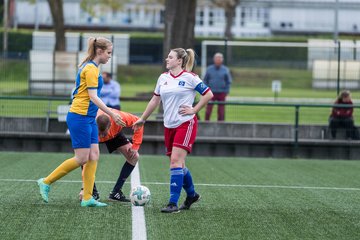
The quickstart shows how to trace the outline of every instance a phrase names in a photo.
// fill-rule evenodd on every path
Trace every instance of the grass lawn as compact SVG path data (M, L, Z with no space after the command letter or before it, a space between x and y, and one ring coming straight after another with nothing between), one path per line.
M295 107L293 106L284 107L268 106L254 106L244 104L246 105L232 105L226 107L226 115L225 120L229 122L253 122L276 123L280 123L295 124ZM57 117L56 113L58 105L66 105L69 101L65 100L61 101L38 100L22 99L15 100L13 99L1 99L0 104L0 116L5 117L38 117L45 118L49 112L51 117L55 118ZM319 107L315 108L305 107L300 107L299 116L299 124L327 124L330 108L326 107ZM123 111L130 112L140 116L149 101L124 101L121 103ZM217 113L217 106L214 106L211 121L216 121ZM205 114L205 109L202 109L199 113L200 120L204 120ZM156 112L159 110L154 110L154 117Z
M231 122L253 122L276 123L282 123L295 124L295 107L293 106L284 107L268 106L254 106L245 104L239 105L232 105L226 106L225 120ZM16 100L12 99L1 99L0 104L1 111L0 116L17 117L46 117L49 111L52 112L50 116L56 118L56 110L58 105L68 104L69 100L57 101L50 101L45 99L41 100L21 99ZM299 124L327 124L328 118L330 111L330 107L319 107L315 108L305 107L300 107L299 116ZM140 116L149 101L124 101L121 103L123 112L124 111L130 112ZM211 121L216 121L217 113L217 106L214 106L213 113L211 117ZM205 109L203 109L199 112L200 120L204 120L205 113ZM355 108L355 117L358 110ZM153 112L156 113L157 109Z
M28 90L28 84L29 68L28 61L24 60L10 60L4 61L0 60L0 95L22 95L27 94Z
M329 100L328 104L331 104L336 97L336 90L316 90L311 88L311 71L297 69L253 68L233 68L234 79L229 98L233 99L242 98L273 98L274 94L271 89L271 81L275 79L282 79L282 90L278 95L280 103L281 98L292 98L315 99L313 103L319 98L325 98ZM161 66L157 65L131 65L127 66L119 66L118 73L118 79L121 84L123 97L147 96L150 100L158 77L161 72ZM227 106L225 121L239 122L295 123L295 107L243 106ZM0 71L5 77L0 79L0 95L27 95L27 63L23 60L13 60L1 63ZM1 99L0 106L1 111L0 116L22 116L45 117L48 111L55 112L58 104L67 104L68 101L66 97L64 101L55 101L17 100ZM300 108L300 124L327 124L328 118L330 112L330 108ZM137 114L142 113L147 105L147 101L140 102L128 101L121 102L122 110ZM352 94L353 99L360 99L360 92L354 90ZM216 106L210 120L216 121ZM203 120L206 110L202 110L199 115Z
M187 167L191 170L197 191L202 195L202 200L189 210L174 214L162 214L159 209L167 203L168 198L169 180L168 159L164 156L147 156L141 156L140 175L142 184L148 187L152 194L151 203L144 208L147 234L148 239L160 240L167 239L211 239L360 239L360 208L358 202L360 195L358 176L360 169L360 161L352 161L285 159L268 159L188 157ZM88 209L81 208L77 197L81 184L81 174L79 170L74 171L52 186L47 205L40 200L36 179L45 176L71 154L49 153L26 153L0 152L0 191L2 195L2 209L0 213L0 233L3 239L83 239L87 238L100 239L130 239L132 234L131 221L131 209L129 205L111 203L107 208L97 209L92 208ZM107 203L106 197L113 185L124 160L118 155L102 154L99 162L96 181L102 198ZM127 182L123 189L126 194L130 191L130 186ZM185 195L183 191L180 202L184 200ZM19 199L19 193L27 197Z

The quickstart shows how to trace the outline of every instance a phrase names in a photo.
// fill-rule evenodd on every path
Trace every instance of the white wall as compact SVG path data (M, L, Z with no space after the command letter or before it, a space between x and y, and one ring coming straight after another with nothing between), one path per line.
M239 37L244 36L270 35L272 31L331 32L334 30L334 1L326 0L310 1L312 0L295 1L293 2L276 0L272 1L263 0L261 4L251 4L251 2L244 2L245 5L238 6L236 10L237 18L232 29L235 36ZM111 11L98 11L98 16L94 17L90 17L88 13L84 12L80 9L79 0L64 0L64 5L65 23L71 25L98 26L140 27L161 29L165 26L160 21L160 13L164 6L160 5L139 4L133 3L126 4L123 11L115 13ZM195 35L200 36L223 36L225 25L225 18L223 9L203 5L197 7L197 16L195 30ZM354 32L360 30L360 0L339 0L339 32ZM16 6L16 12L17 24L34 24L36 19L35 14L36 11L35 4L31 4L27 1L22 1L18 0ZM45 24L50 25L52 21L47 1L45 0L37 0L37 19L40 24ZM245 19L241 19L241 11L245 11L246 16ZM131 16L131 23L126 22L127 16ZM269 21L269 26L263 26L266 21ZM281 23L285 23L286 27L281 27ZM200 11L205 15L200 17ZM356 30L353 26L358 24ZM208 24L211 19L213 24ZM208 15L211 10L212 16Z

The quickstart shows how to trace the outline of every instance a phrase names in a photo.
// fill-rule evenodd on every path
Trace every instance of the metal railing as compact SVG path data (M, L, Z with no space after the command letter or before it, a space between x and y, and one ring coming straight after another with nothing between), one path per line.
M254 106L275 107L292 107L295 109L294 114L294 142L295 146L297 146L299 142L299 129L300 109L301 107L312 108L331 108L335 107L340 108L360 108L360 105L338 104L305 104L283 103L270 103L246 102L228 102L211 101L208 103L218 105L225 105L229 106L233 105L238 106Z
M45 117L47 126L46 129L48 129L49 121L53 116L57 116L57 106L62 105L69 104L69 98L61 97L40 97L18 96L0 96L0 117L17 117L26 118ZM324 108L330 111L332 107L351 108L355 109L360 108L360 105L334 104L308 104L280 103L276 102L272 103L246 102L227 101L223 102L214 101L209 103L216 105L226 105L226 108L231 108L227 111L235 111L231 107L235 107L239 110L240 107L247 107L251 108L256 107L262 107L262 109L275 108L279 109L284 107L286 113L293 116L293 123L292 123L294 131L294 144L297 145L299 141L299 130L301 113L300 109L309 108L315 109L318 113L320 108ZM141 102L145 107L149 99L141 98L121 98L122 104L127 106L127 102L135 104ZM248 122L266 123L270 123L259 118L258 121L254 120ZM131 111L131 109L124 109L125 111L139 114L139 111ZM241 119L237 120L236 118L231 122L243 122ZM294 113L292 113L286 109L294 109ZM275 124L284 123L279 121L271 123ZM310 124L314 124L311 122L306 122L302 125ZM327 122L328 115L322 117L326 118L326 124ZM276 111L274 115L278 114ZM156 114L158 117L159 113ZM255 115L256 111L254 111Z

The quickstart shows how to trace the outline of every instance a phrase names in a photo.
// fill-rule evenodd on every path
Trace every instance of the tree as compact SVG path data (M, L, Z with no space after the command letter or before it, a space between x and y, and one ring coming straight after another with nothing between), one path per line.
M50 9L53 21L53 25L55 32L55 51L65 51L66 49L65 28L64 23L63 4L63 0L47 0L49 4Z
M194 32L195 22L196 4L197 0L165 0L165 32L163 46L163 58L165 59L171 49L180 47L185 49L194 47ZM162 115L163 112L162 103L159 107L159 113ZM165 68L165 65L162 66Z
M48 1L53 21L53 25L55 32L55 51L65 51L66 49L65 26L64 21L63 4L63 0L46 0ZM114 11L118 10L122 5L122 3L118 1L108 0L101 0L97 1L91 0L81 0L81 7L91 15L93 15L94 11L93 7L97 4L101 4L104 8L108 9L109 8Z
M236 8L237 6L240 2L240 0L211 0L215 5L224 9L225 10L226 24L225 28L224 35L228 40L232 40L233 39L233 35L231 30L235 16L236 12Z
M128 2L132 2L129 0L116 1L112 0L81 0L80 5L81 9L88 13L91 16L95 17L97 13L96 11L99 11L99 9L95 9L95 5L96 6L100 5L100 13L106 12L109 11L113 11L115 12L123 7L124 4Z
M238 4L239 4L241 0L211 0L211 2L215 4L215 5L224 9L225 13L226 20L226 24L224 34L225 39L230 40L234 39L233 38L233 34L231 30L234 20L236 13L236 8ZM226 49L224 53L225 63L226 65L232 57L232 51L231 47L229 47L225 46Z
M163 47L163 55L165 59L170 49L179 47L184 48L194 48L194 32L195 22L196 4L197 0L165 0L165 31Z

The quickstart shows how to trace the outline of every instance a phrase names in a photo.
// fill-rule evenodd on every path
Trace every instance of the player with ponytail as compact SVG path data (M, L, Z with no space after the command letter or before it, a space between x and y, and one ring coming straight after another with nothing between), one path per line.
M161 101L163 102L164 116L164 125L165 129L164 136L165 140L166 154L170 159L170 197L167 206L160 210L161 212L168 213L174 213L189 209L191 205L200 199L200 195L195 190L191 174L185 163L186 157L191 151L196 138L197 126L197 119L196 115L208 102L213 96L211 90L202 81L199 76L191 72L194 66L195 60L195 53L193 49L176 48L171 50L166 59L166 67L169 71L160 75L155 88L153 96L139 120L134 125L134 129L141 127L154 110L158 107ZM187 195L185 202L178 208L178 202L182 188L186 191ZM192 108L197 91L201 96L199 102Z

